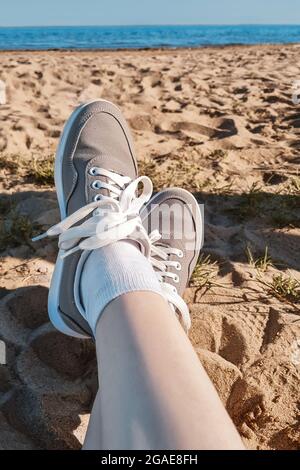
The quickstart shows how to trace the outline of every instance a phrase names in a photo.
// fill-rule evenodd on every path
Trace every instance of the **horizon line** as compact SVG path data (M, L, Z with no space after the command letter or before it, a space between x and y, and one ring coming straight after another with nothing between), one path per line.
M300 23L260 23L258 22L254 23L249 23L160 23L138 24L57 24L45 25L41 24L37 25L30 24L22 25L0 25L0 28L49 28L82 27L104 27L102 28L111 27L143 27L182 26L214 26L212 27L221 26L300 26Z

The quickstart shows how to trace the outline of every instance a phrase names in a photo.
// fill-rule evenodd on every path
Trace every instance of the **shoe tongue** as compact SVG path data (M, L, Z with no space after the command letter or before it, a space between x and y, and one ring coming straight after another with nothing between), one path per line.
M99 155L88 162L87 172L90 168L95 167L101 168L121 176L127 175L126 166L123 161L119 159L105 155ZM99 180L108 184L116 185L116 187L120 187L116 183L112 182L109 177L103 176L94 177ZM97 193L107 197L111 195L109 190L105 188L101 188Z
M161 238L158 243L158 245L175 248L183 251L185 247L185 243L184 242L182 233L177 233L179 234L174 233L174 232L170 234L165 232L161 233Z
M102 188L98 191L98 194L102 194L100 195L108 197L110 196L110 191L108 189ZM98 177L100 181L104 182L108 184L110 183L111 185L110 181L108 177L100 176L102 177Z
M98 167L115 173L120 175L124 175L128 176L132 179L136 178L136 174L130 174L130 170L128 167L128 163L125 158L122 158L122 156L118 156L103 154L99 154L91 159L88 164L88 168L94 167Z

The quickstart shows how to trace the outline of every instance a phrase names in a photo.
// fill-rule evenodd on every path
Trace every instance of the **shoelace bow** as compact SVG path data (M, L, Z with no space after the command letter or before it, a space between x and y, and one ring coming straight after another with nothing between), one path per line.
M96 189L109 189L110 196L98 194L94 199L94 201L82 207L67 217L57 224L48 229L45 233L34 238L33 241L39 240L45 237L59 236L58 246L62 250L61 257L64 258L79 250L93 250L110 244L114 242L128 237L139 242L145 255L149 255L150 248L148 236L142 224L139 214L141 208L150 198L152 194L152 182L148 177L142 176L132 181L127 177L122 176L104 169L95 168L93 175L98 176L103 176L109 179L108 183L98 180L94 181L93 186L95 188L94 182L98 183ZM136 197L136 190L141 182L143 186L140 196ZM75 225L91 214L92 213L91 217L84 221L79 225Z
M179 263L168 259L170 255L182 256L180 250L156 244L162 237L156 229L149 236L142 224L139 213L143 205L150 200L153 189L151 180L147 176L142 176L133 180L129 178L95 166L89 173L94 176L104 177L109 181L96 180L92 183L92 187L98 190L105 189L109 191L109 196L98 193L95 197L94 201L79 209L49 229L45 233L33 238L33 242L48 237L59 236L58 246L62 250L61 257L64 258L79 250L92 250L106 246L118 240L129 238L138 242L141 246L143 254L150 259L166 299L171 305L174 311L178 309L182 318L184 326L188 331L191 322L188 307L179 295L175 286L167 282L166 279L173 279L176 283L178 276L168 269L172 267L178 269ZM136 196L137 188L142 183L142 189L140 195ZM77 224L82 221L81 225Z

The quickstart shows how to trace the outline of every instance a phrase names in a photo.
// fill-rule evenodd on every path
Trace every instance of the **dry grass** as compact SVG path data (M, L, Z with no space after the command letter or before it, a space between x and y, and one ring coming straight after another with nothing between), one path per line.
M32 178L33 178L36 183L42 185L50 186L54 185L54 156L49 156L48 158L40 159L36 157L33 157L31 166L27 168L27 175Z
M237 195L237 203L232 207L226 209L226 212L234 216L238 221L242 222L250 218L253 218L259 215L261 211L262 205L264 201L264 194L261 188L258 183L253 183L248 192Z
M273 275L271 283L259 277L258 281L267 288L268 293L283 302L293 305L296 309L300 311L296 304L300 304L300 281L294 277L290 275L277 274Z
M20 163L20 159L18 155L11 155L1 154L0 157L0 170L6 170L11 172L16 171L20 168L20 165L23 160L22 159Z
M295 176L290 179L287 186L287 193L293 195L300 195L300 178L299 176Z
M208 159L213 160L221 160L227 157L228 156L228 152L222 149L216 149L212 151L211 151L207 157Z
M274 266L273 262L271 258L268 253L268 246L265 247L264 253L256 258L255 258L249 245L247 245L246 250L245 249L249 265L254 268L264 272L267 271L268 267L270 267Z
M0 222L0 251L3 251L9 247L15 247L19 246L23 244L30 244L31 239L40 228L37 224L33 224L28 218L17 213L13 212L9 218L3 218Z
M17 174L20 178L27 179L31 179L33 183L39 185L48 186L52 186L54 183L54 156L43 157L43 158L33 155L31 159L25 158L19 155L12 155L0 154L0 170L5 170L11 173Z
M212 261L209 255L205 256L204 254L200 254L199 258L190 281L190 287L195 287L200 289L204 288L205 292L212 288L215 285L217 285L216 280L218 272L218 266L217 261Z
M177 157L160 162L150 159L140 161L139 164L140 173L149 176L152 180L155 192L170 187L179 186L192 192L198 192L202 191L208 187L210 183L208 180L201 180L201 166L194 162L190 162Z
M296 279L291 276L285 276L280 274L273 276L272 283L269 284L270 292L277 297L282 300L286 300L293 303L300 303L300 282Z
M300 227L299 196L294 193L268 193L263 190L258 183L254 183L249 189L248 193L236 194L232 191L229 193L235 196L235 200L231 206L224 209L225 212L234 217L234 219L241 223L256 218L264 219L269 225L277 228L292 227Z

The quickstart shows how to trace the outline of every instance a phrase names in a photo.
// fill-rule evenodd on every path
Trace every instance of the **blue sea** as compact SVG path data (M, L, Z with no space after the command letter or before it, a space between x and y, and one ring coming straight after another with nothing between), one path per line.
M215 26L192 25L186 26L80 26L58 27L0 27L0 50L45 49L110 49L145 48L168 48L195 47L213 45L246 44L263 44L294 43L300 42L300 25L257 25Z

